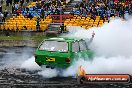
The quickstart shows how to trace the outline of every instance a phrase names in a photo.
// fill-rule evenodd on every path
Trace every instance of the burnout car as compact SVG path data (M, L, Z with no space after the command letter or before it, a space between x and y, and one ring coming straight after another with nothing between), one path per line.
M47 69L48 68L65 68L69 67L72 63L80 58L82 59L86 58L84 59L92 59L93 53L89 48L88 50L88 47L85 41L85 40L77 38L60 37L58 38L52 38L46 39L43 41L42 42L37 49L35 53L35 62L40 66L45 65Z

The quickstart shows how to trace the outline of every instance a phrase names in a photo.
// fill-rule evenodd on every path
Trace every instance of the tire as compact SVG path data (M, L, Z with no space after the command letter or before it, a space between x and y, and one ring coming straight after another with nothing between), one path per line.
M41 68L42 64L38 63L37 63Z
M82 76L78 76L77 80L79 84L84 84L85 79L86 78Z

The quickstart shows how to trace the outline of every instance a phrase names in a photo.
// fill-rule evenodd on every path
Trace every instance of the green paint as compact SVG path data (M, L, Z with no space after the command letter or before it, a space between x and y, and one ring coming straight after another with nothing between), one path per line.
M35 53L35 61L38 65L42 66L40 65L46 65L51 67L62 68L66 68L70 66L73 62L74 61L78 60L78 59L80 56L82 60L84 58L86 59L90 59L88 60L92 59L93 55L93 52L86 47L86 48L83 49L85 50L79 50L82 48L79 46L80 43L82 41L86 44L84 40L82 39L76 38L60 37L55 37L57 38L52 38L46 39L39 45ZM53 42L51 41L60 42L58 43L62 42L66 43L69 45L63 47L68 47L68 50L64 52L56 51L51 51L43 49L44 50L40 50L40 47L46 42L48 41L49 43L50 41ZM76 49L78 48L77 47L79 47L78 50L79 49L78 51L74 52L73 53L73 48ZM66 62L66 58L69 58L70 59L70 63L68 63ZM78 44L78 46L76 47L72 45L74 44L72 43L76 43Z

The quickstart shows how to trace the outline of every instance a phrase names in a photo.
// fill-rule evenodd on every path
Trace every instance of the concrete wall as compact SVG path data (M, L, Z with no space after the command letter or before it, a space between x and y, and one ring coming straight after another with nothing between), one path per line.
M24 41L16 40L0 40L0 46L4 46L2 47L7 46L23 46L36 47L38 46L40 42L38 42L30 40L25 40L27 41L23 40Z

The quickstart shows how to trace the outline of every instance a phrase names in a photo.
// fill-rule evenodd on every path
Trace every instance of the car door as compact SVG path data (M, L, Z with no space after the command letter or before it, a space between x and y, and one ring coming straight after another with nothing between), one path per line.
M78 60L80 56L79 47L79 42L77 41L73 42L72 43L72 53L73 57L72 57L76 62Z
M74 60L82 59L87 60L92 59L93 54L91 50L89 49L88 48L88 47L85 41L83 40L79 40L81 41L76 41L72 43L72 51L74 58Z
M79 50L80 58L85 59L87 57L86 50L87 52L87 48L84 41L80 40L82 41L77 42L79 43Z
M84 40L80 40L82 41L79 41L79 49L80 57L84 59L85 60L89 59L90 57L91 59L91 51L89 50L87 45L85 41Z

